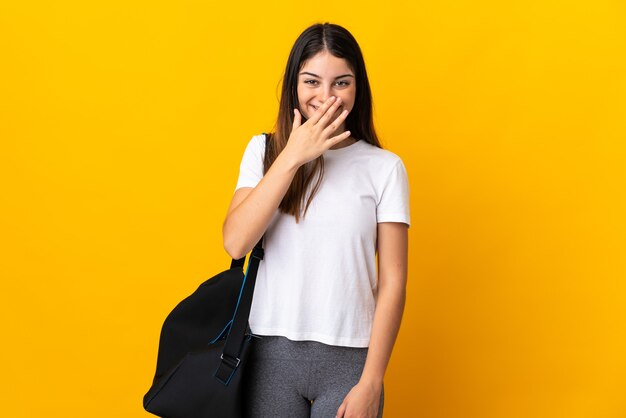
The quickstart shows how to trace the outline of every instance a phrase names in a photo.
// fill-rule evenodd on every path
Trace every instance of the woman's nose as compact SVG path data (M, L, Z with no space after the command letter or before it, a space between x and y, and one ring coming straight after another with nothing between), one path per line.
M322 102L320 103L325 103L330 97L334 95L333 92L332 88L329 86L325 87L322 87L320 101Z

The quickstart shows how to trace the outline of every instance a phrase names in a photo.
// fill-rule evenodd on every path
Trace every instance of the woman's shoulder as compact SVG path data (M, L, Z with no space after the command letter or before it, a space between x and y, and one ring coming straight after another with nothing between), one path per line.
M259 133L261 134L256 134L251 137L248 141L245 148L245 153L252 153L256 155L264 155L266 143L266 133Z
M372 158L387 164L394 165L402 161L401 157L399 155L388 149L379 147L364 140L360 140L365 144L361 147L363 152L368 158Z
M263 133L256 134L251 138L250 142L253 142L257 144L264 145L265 145L267 134L268 136L268 133L262 132Z

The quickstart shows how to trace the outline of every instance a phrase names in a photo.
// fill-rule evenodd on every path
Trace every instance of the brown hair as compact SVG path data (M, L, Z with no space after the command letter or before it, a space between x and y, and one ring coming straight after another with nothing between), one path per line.
M343 27L328 23L318 23L307 28L297 39L290 53L283 78L278 117L274 127L274 132L266 136L267 141L264 162L264 172L266 172L287 144L292 129L294 117L293 108L299 108L297 92L298 74L305 62L322 51L327 51L336 57L345 59L355 74L356 92L355 102L352 111L346 119L346 130L350 131L352 136L382 149L373 125L371 92L364 61L359 45L353 36ZM299 167L288 189L279 206L281 212L295 216L296 222L305 215L312 199L319 189L324 171L324 160L321 156ZM316 180L307 199L305 194L317 175ZM303 124L306 120L300 109Z

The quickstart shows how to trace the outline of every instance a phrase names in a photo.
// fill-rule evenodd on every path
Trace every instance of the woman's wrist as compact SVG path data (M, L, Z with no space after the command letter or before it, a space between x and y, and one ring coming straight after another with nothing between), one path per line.
M360 379L359 382L360 383L374 387L381 387L383 383L383 377L381 376L377 376L373 375L363 374Z
M272 166L277 165L281 171L287 172L286 173L294 176L297 171L301 165L298 161L287 154L283 150L277 157Z

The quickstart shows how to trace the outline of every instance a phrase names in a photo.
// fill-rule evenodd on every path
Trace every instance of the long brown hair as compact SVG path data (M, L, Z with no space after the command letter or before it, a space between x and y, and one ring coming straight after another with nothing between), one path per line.
M376 146L382 148L375 131L373 123L371 91L361 50L357 42L350 32L341 26L329 23L317 23L304 30L295 42L290 53L283 78L278 117L272 134L268 134L264 162L264 172L268 171L273 162L286 146L292 129L294 118L293 108L298 108L302 116L302 124L306 120L299 107L297 92L298 74L305 62L322 51L327 51L336 57L345 59L355 74L356 91L355 102L352 110L346 118L346 130L350 131L352 136ZM279 205L279 210L283 213L294 215L298 224L300 216L305 215L312 199L319 189L324 171L324 160L321 156L299 167L288 190ZM307 199L305 194L316 177L316 180Z

